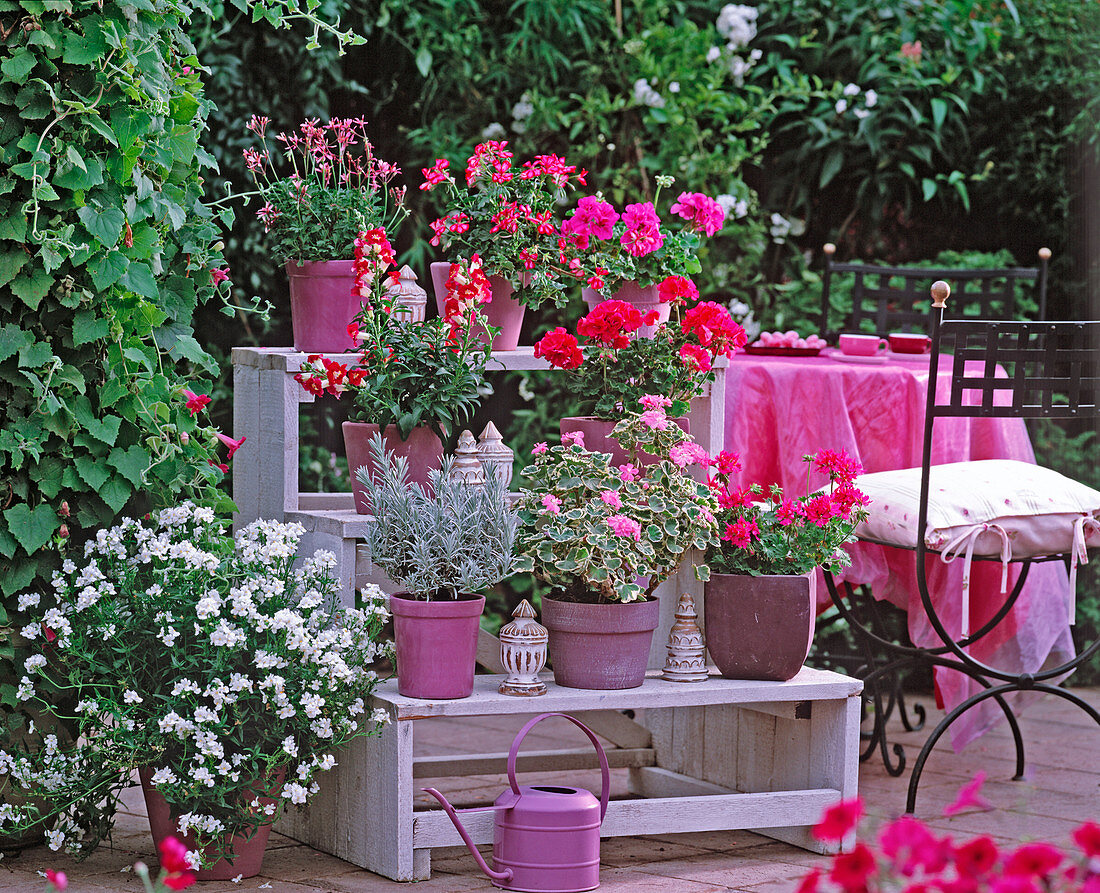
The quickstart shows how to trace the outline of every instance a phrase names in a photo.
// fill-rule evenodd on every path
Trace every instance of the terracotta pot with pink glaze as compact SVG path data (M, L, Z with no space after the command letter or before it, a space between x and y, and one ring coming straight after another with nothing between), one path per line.
M635 335L640 338L652 338L659 326L669 320L671 304L659 300L659 285L639 286L634 280L623 283L618 290L609 294L596 291L586 286L582 290L582 296L590 311L606 300L621 300L632 305L645 315L655 310L658 314L656 324L640 326Z
M549 630L549 655L556 683L561 686L581 689L614 690L637 688L644 681L652 638L660 617L659 600L654 598L628 603L588 603L564 601L546 597L542 599L542 624Z
M352 293L355 280L353 259L328 261L307 262L300 265L287 260L286 271L289 279L294 350L306 353L339 353L354 350L356 345L346 329L361 309L361 299Z
M479 622L485 603L485 596L464 594L455 599L419 600L402 593L390 595L390 608L393 615L399 693L404 696L425 699L461 699L469 696L472 692L476 662Z
M589 416L583 417L563 417L559 423L560 435L576 432L582 433L585 449L590 451L608 453L612 456L611 463L614 467L630 462L630 454L610 435L617 422ZM690 434L689 420L685 417L668 420L679 426L685 433ZM644 465L649 465L657 461L657 457L647 453L642 453L637 461Z
M443 445L438 436L429 428L425 426L414 428L406 441L401 439L396 425L388 425L383 436L384 448L399 457L405 457L408 461L409 481L425 486L428 482L430 471L441 468L443 456ZM365 491L357 475L357 470L364 466L373 471L374 464L370 450L370 442L380 429L377 424L357 422L344 422L342 428L356 511L360 514L371 514Z

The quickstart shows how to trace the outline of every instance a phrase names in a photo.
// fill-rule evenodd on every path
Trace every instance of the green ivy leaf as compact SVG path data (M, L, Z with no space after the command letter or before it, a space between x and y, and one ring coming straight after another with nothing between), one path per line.
M73 461L81 477L92 489L97 490L110 478L111 473L100 459L88 456L79 456Z
M55 511L46 505L38 505L33 510L25 503L18 503L3 512L10 533L28 554L32 554L49 542L53 534L61 524Z
M150 467L150 455L139 446L135 444L124 450L120 447L113 448L107 460L109 465L115 468L128 480L135 486L141 485L143 473Z

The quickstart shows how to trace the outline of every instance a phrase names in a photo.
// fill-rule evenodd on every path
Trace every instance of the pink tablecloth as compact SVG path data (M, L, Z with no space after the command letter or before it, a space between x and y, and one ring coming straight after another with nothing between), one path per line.
M831 358L831 353L815 358L736 356L727 371L725 446L741 455L740 485L780 483L787 495L801 494L807 486L806 466L801 458L822 448L843 449L860 460L868 473L920 465L928 368L927 358L889 358L884 364L845 362ZM1007 671L1033 672L1072 657L1073 647L1068 625L1069 584L1064 565L1056 562L1034 565L1016 606L998 627L971 648L974 658ZM875 597L907 609L910 638L916 644L929 648L940 643L921 606L915 573L915 553L860 543L849 547L854 561L843 577L854 584L869 584ZM994 458L1006 458L1035 462L1023 419L938 419L934 430L932 463ZM946 565L933 556L926 563L932 599L949 633L960 631L962 561ZM975 562L971 576L970 629L978 629L1003 603L998 563ZM985 702L952 725L952 743L958 750L1003 716L992 700ZM948 709L980 688L960 673L937 668L936 685ZM811 474L808 485L811 490L828 482L824 475ZM823 608L829 597L823 585L818 590ZM941 373L939 388L949 384ZM1010 587L1018 574L1011 571Z

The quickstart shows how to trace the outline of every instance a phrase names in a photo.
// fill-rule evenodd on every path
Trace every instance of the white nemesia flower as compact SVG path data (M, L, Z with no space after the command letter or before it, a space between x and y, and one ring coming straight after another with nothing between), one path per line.
M867 108L872 108L877 104L878 98L877 92L869 88L864 95L865 104Z
M27 592L18 596L18 611L25 611L31 607L37 607L40 602L40 595L36 592Z
M498 122L493 122L482 129L481 136L483 140L492 141L500 140L506 135L506 131L503 125Z
M30 656L24 661L24 668L27 673L33 673L46 665L47 661L44 655L39 654Z
M846 99L838 99L835 105L835 110L838 115L842 114L846 111L848 107L848 103Z
M716 22L716 28L721 35L727 39L729 49L734 51L747 44L756 36L757 31L756 20L759 14L758 9L749 6L733 4L727 4L720 12Z
M298 748L293 736L287 736L282 743L282 750L286 752L289 755L293 757L298 755Z
M858 95L861 91L860 87L853 83L849 83L844 87L842 92L845 97L852 97Z
M858 108L853 110L853 113L856 118L860 120L864 119L871 114L870 110Z
M142 703L144 699L135 691L129 689L124 691L123 697L124 703L130 705Z
M708 63L712 63L718 60L722 54L722 50L716 46L712 46L708 51L706 55L706 60Z
M177 783L179 780L171 768L165 767L155 771L151 778L153 785L158 786Z

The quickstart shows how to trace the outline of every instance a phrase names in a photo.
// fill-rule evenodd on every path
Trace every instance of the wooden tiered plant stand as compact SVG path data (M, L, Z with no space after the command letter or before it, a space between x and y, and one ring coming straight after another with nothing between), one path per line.
M789 682L737 681L714 676L702 683L667 683L655 668L642 687L624 691L593 691L562 688L548 682L549 694L531 700L498 694L499 675L478 675L472 697L453 701L428 701L401 697L393 679L377 688L367 709L383 708L391 718L379 737L356 740L338 757L338 768L321 776L321 790L307 809L287 816L277 828L281 833L392 879L406 881L429 878L431 848L462 843L443 810L413 812L413 796L421 778L503 773L507 753L413 757L415 720L428 717L520 715L547 711L567 712L583 720L612 745L607 754L612 767L629 768L632 799L611 802L601 833L607 836L748 828L820 853L831 850L809 833L826 805L856 796L861 682L838 674L805 668ZM351 495L298 492L298 406L314 399L292 379L307 357L290 349L235 348L232 353L234 372L234 436L247 436L251 448L239 451L232 470L238 527L260 517L303 524L302 552L326 549L336 554L341 601L351 604L357 587L384 580L361 542L367 517L355 513ZM690 426L693 438L713 455L723 447L725 361L718 362L714 385L691 405ZM679 592L690 591L701 607L704 593L688 562L657 590L662 612L650 657L650 667L662 667ZM592 750L557 750L520 754L518 769L567 770L596 766ZM494 352L490 370L549 370L523 346L514 352ZM492 673L503 673L497 639L483 631L477 660ZM478 844L492 840L492 813L468 814L467 827ZM629 717L622 710L639 710L639 722Z

